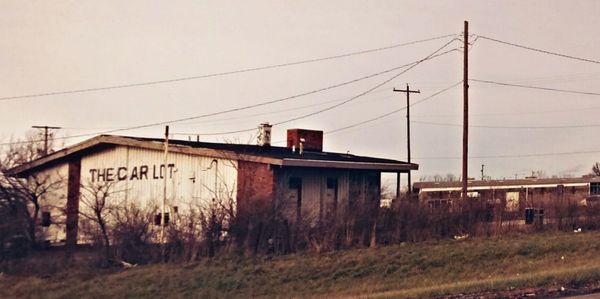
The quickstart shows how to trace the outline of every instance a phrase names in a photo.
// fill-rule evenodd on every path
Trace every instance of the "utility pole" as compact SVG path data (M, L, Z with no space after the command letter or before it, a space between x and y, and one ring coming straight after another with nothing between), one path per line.
M484 178L484 166L486 165L482 164L481 167L481 179L483 182Z
M465 202L467 199L468 175L468 86L468 21L464 21L464 54L463 77L463 98L464 102L463 121L463 136L462 159L462 198Z
M32 126L32 128L39 129L43 129L44 131L44 149L43 154L44 156L48 155L48 150L49 150L48 146L49 134L49 130L56 130L61 129L61 127L43 126Z
M408 83L407 82L406 88L405 90L399 89L394 88L393 91L396 92L402 92L406 93L406 109L407 115L406 113L407 123L407 161L410 165L411 161L411 157L410 134L410 93L420 93L420 91L418 90L410 90ZM409 168L408 173L408 192L409 198L412 193L411 176L411 172Z
M163 257L164 255L164 235L166 218L165 215L166 211L167 191L167 171L168 157L169 135L169 126L165 126L165 131L164 154L164 171L163 178L164 178L162 207L161 218L161 224L160 241L163 248ZM159 168L162 170L162 167Z

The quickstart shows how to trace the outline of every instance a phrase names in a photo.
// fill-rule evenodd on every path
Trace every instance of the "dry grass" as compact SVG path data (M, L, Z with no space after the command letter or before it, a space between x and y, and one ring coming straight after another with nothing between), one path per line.
M193 264L179 265L174 264L143 266L130 269L98 272L88 269L72 268L56 272L48 277L4 275L0 280L0 298L88 298L125 297L129 298L164 297L172 298L259 297L359 297L374 298L431 297L449 294L509 289L518 287L568 283L581 283L600 279L600 231L579 234L563 233L507 236L483 239L469 239L462 241L446 240L322 254L302 254L279 257L264 257L246 258L234 256L216 258Z

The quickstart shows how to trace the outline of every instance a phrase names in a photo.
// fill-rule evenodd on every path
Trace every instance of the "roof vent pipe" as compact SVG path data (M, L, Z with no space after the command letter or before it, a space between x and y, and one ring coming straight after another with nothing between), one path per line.
M267 147L271 145L271 136L272 124L271 126L268 122L266 123L261 123L258 128L258 135L257 137L258 145Z
M302 155L303 153L305 140L304 138L300 138L299 147L299 154Z

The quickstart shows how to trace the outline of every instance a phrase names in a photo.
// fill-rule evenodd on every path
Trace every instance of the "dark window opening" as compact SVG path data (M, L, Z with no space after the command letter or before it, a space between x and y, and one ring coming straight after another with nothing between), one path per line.
M590 185L590 195L600 195L600 182L591 182Z
M302 182L301 178L295 177L291 177L289 180L289 188L296 191L296 221L299 223L301 219L302 193Z
M558 185L556 189L556 192L559 197L562 197L564 194L564 185L560 184L562 185Z
M289 188L292 189L301 189L302 182L301 178L295 177L291 177L289 180Z
M338 180L335 178L327 178L327 188L330 189L337 189L338 185Z
M157 225L161 225L161 223L162 213L156 213L154 219L154 224ZM169 223L169 213L165 213L165 225L168 225Z
M327 217L333 216L334 218L337 213L338 197L338 179L336 178L327 178L326 183L327 187L331 192L332 199L331 206L327 207Z
M41 222L43 227L49 227L51 223L51 216L50 212L42 212L41 216L42 216Z

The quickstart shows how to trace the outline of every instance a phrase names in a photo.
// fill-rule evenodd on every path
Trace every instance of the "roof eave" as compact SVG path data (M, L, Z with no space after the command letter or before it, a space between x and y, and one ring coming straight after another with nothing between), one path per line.
M296 159L284 158L283 161L282 166L304 167L327 168L353 169L374 170L393 172L407 172L410 170L418 170L418 164L398 163L385 163L363 162L342 161L320 160Z
M113 145L130 146L155 150L164 150L164 143L158 142L141 141L132 138L117 136L105 135L101 135L60 150L30 162L13 168L7 171L8 175L19 177L24 177L29 173L66 157L101 144ZM269 164L278 165L282 164L281 159L272 158L246 154L241 154L230 151L201 148L171 144L169 147L169 152L187 154L206 156L217 158L248 161Z
M7 172L8 175L18 177L24 176L31 171L43 166L48 163L65 157L75 153L82 150L92 147L99 144L103 142L108 136L102 135L87 140L66 148L60 150L39 158L30 162L10 169Z

